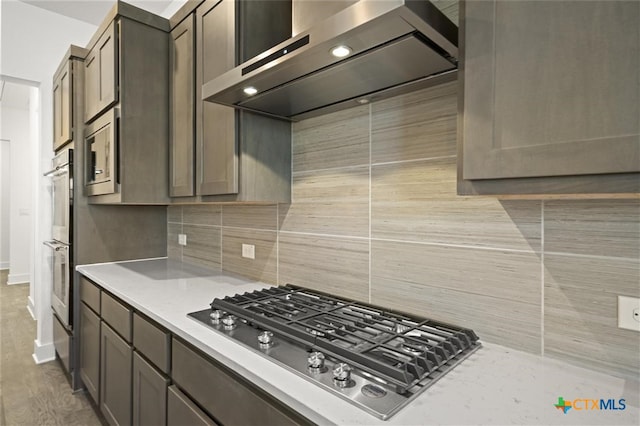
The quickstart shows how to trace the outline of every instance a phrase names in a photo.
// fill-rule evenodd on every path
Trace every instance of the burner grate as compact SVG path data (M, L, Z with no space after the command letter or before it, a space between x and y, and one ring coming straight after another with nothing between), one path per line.
M431 320L412 317L337 298L332 296L288 284L284 286L261 290L214 300L211 304L212 309L220 309L249 321L259 327L281 334L304 344L310 349L319 350L350 363L358 369L381 378L391 384L401 393L406 391L477 344L478 338L472 330L458 327Z

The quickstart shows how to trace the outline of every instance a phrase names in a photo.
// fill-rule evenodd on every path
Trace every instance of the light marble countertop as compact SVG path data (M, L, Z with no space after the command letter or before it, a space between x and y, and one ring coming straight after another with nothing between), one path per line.
M77 266L78 271L127 303L293 408L318 424L358 425L381 424L391 425L474 424L577 424L640 425L640 385L638 381L628 380L581 368L562 362L487 343L389 420L381 421L356 407L187 317L187 313L207 308L214 298L265 288L265 284L165 259L144 260ZM554 407L559 396L566 400L585 399L625 399L626 410L580 410L582 403L565 414Z

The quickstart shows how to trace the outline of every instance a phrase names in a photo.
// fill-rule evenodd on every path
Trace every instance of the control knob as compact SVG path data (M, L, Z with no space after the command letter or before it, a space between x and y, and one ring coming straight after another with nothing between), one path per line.
M221 319L223 316L223 311L218 309L214 309L209 315L212 321L217 324Z
M337 387L342 388L350 387L354 385L354 383L351 379L351 375L352 367L345 363L339 363L334 366L333 371L333 379L334 383Z
M233 315L227 315L222 318L222 322L224 325L226 330L227 329L232 329L236 327L237 317Z
M325 357L323 353L317 351L309 353L307 360L308 367L311 372L316 373L324 372L327 370L325 366Z
M269 331L261 331L258 336L258 340L260 347L269 347L273 345L273 333Z

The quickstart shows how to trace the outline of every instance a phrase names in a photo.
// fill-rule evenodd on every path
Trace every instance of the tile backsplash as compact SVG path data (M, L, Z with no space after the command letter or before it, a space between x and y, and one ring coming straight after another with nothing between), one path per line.
M482 340L561 359L619 375L635 377L640 373L640 333L617 328L617 295L640 297L640 200L500 200L488 197L465 197L456 195L456 156L457 82L440 86L293 124L292 204L271 205L191 205L168 207L168 257L221 269L273 284L292 283L473 328ZM241 244L255 244L255 260L241 258ZM177 245L177 233L187 233L187 247Z

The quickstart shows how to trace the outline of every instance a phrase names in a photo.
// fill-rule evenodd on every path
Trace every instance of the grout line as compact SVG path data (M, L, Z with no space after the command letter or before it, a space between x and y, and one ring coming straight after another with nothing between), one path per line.
M184 222L183 224L184 219L183 206L180 206L180 233L184 235ZM184 248L185 246L180 245L180 261L184 263Z
M194 223L183 223L183 225L194 226L204 227L211 228L223 228L223 226L221 225L200 224Z
M607 260L629 262L634 263L638 263L638 258L623 257L607 256L595 255L581 254L575 253L563 252L545 251L546 254L569 257L576 258L590 259L599 260Z
M388 165L403 164L421 162L440 160L447 159L453 159L457 157L456 155L446 155L448 156L427 157L408 160L401 160L385 162L372 163L371 166L381 166Z
M389 239L385 238L371 238L372 240L386 242L391 242L412 244L432 246L445 247L458 248L480 250L495 251L504 252L519 253L540 254L540 252L533 250L528 250L505 248L490 247L484 246L479 246L459 244L453 244L430 242L417 241L405 240Z
M339 238L344 239L369 240L369 237L353 236L345 235L329 234L315 233L307 232L285 231L281 230L280 233L292 235L301 235L321 237Z
M222 229L230 229L243 230L247 230L265 232L277 233L278 231L274 229L253 228L249 227L233 226L221 226Z
M372 304L372 239L371 241L372 233L372 118L372 105L369 104L369 170L368 168L369 176L368 201L368 252L368 302Z
M276 283L274 284L278 285L280 284L279 269L279 235L280 237L279 228L280 219L279 214L279 204L280 203L276 204Z
M326 168L292 172L292 180L294 176L311 174L316 172L337 171L346 170L361 169L365 167L369 167L371 166L364 163L363 164L357 165L345 166Z
M223 218L224 212L224 208L220 207L220 226L219 239L220 255L219 259L220 269L222 271L224 270L223 259L223 229L224 229L222 225L224 222L224 216Z
M541 257L540 255L541 263L541 308L541 320L540 318L541 324L540 326L541 334L540 338L541 342L541 356L545 356L545 330L544 326L545 320L545 265L544 258L545 254L544 245L545 241L544 224L544 200L541 200Z

